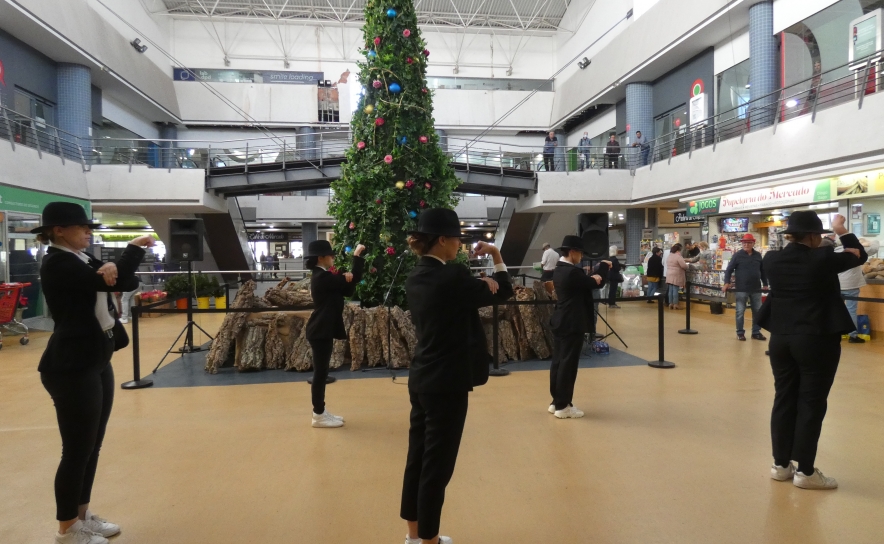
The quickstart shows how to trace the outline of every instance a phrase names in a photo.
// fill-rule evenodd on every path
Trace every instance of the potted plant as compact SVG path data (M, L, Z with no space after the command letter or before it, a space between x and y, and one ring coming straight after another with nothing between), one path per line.
M187 274L176 274L168 278L165 283L165 289L167 293L167 297L171 300L175 300L177 309L186 309L188 300L192 295L191 285Z
M213 277L212 280L213 291L213 295L215 300L215 309L227 309L227 304L226 291L223 286L219 282L217 277Z
M213 280L216 285L218 280L203 273L198 273L193 275L194 290L197 298L197 309L209 309L210 305L210 298L214 293Z

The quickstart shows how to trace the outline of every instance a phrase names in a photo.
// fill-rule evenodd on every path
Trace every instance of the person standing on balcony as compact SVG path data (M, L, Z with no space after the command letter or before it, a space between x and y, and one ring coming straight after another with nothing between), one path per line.
M578 152L580 163L580 170L582 171L586 168L590 168L591 141L588 136L588 132L584 132L582 137L578 143Z
M550 131L545 139L543 153L544 166L547 172L554 171L555 167L554 163L555 157L555 150L559 143L554 131Z
M646 137L643 136L640 130L636 132L636 139L632 146L634 148L638 148L640 155L640 159L639 166L648 165L648 156L650 152L650 146L648 142Z
M552 249L550 243L547 242L543 244L543 253L541 263L542 272L541 281L545 282L552 281L555 268L560 256L556 251Z
M609 134L609 140L605 149L606 165L607 168L617 168L619 164L619 157L621 150L620 144L616 138L616 133L613 132Z
M726 270L724 282L722 290L725 294L731 287L734 272L736 276L734 287L736 292L736 333L739 341L745 341L744 316L747 303L750 303L753 316L752 339L757 340L766 340L767 338L761 333L758 313L761 307L762 287L766 288L768 284L764 269L762 255L754 250L755 240L752 234L746 233L741 240L742 249L733 256Z

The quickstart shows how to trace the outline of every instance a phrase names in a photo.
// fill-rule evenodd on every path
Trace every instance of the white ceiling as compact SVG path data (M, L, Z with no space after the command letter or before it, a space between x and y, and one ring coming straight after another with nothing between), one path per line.
M554 31L558 28L571 0L414 0L419 24L458 28L479 28L524 31ZM167 14L177 17L209 17L268 20L312 20L332 22L360 22L364 20L363 11L366 0L162 0L163 9L154 12Z

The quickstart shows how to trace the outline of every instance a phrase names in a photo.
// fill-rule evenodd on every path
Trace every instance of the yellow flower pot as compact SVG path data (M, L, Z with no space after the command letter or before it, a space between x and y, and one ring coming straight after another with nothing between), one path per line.
M197 300L197 308L200 309L209 309L210 307L210 298L212 297L198 297Z
M226 309L227 307L227 298L226 296L223 296L219 297L215 297L215 308L218 309Z

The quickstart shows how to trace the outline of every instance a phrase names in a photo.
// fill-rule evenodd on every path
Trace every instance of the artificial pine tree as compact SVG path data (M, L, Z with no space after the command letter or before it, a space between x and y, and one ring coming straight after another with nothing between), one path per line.
M359 80L364 91L352 121L353 141L342 170L342 178L332 183L334 195L328 210L335 219L335 248L350 254L359 242L366 245L366 271L363 282L357 287L357 296L368 307L382 304L403 252L407 249L407 232L413 229L422 210L430 208L452 208L458 203L453 191L459 183L446 155L439 147L432 114L432 93L426 88L426 70L429 52L418 28L416 14L411 0L369 0L365 7L363 62L359 62ZM404 280L417 259L410 254L403 257L402 269L390 295L391 305L405 306Z

